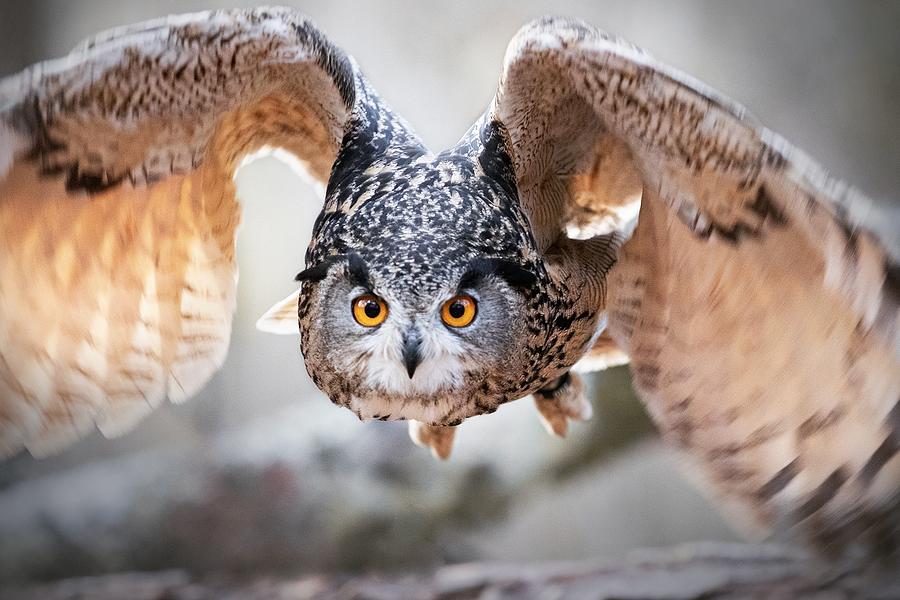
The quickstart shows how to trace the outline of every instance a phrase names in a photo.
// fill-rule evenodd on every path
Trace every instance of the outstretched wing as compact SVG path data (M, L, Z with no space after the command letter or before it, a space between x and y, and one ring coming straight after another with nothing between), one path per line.
M564 233L582 236L611 227L628 229L629 215L641 203L637 224L607 281L609 332L630 357L634 382L665 437L679 447L723 499L758 527L802 523L824 544L839 547L861 535L878 544L897 536L900 483L900 339L896 223L891 236L873 234L869 199L830 178L807 157L745 116L743 110L693 80L658 63L635 47L575 21L544 19L525 27L511 42L491 116L506 127L522 200L545 250Z
M125 431L166 398L180 402L195 393L221 364L226 353L235 299L235 232L241 218L231 177L245 156L270 147L293 153L313 178L324 186L355 103L373 98L351 60L308 21L289 10L271 9L201 13L161 20L110 32L82 45L66 58L37 65L0 84L0 457L25 448L38 455L58 450L96 426L107 436Z

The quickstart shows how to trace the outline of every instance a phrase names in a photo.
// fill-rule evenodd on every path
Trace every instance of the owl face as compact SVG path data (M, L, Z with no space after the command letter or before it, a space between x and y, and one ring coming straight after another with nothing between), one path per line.
M551 350L553 317L547 309L554 292L545 263L536 249L528 220L521 211L508 157L503 154L473 158L448 152L440 155L400 154L376 163L355 163L349 150L334 166L323 211L316 223L306 261L309 267L297 277L303 281L299 307L301 343L306 368L316 385L335 403L351 409L362 419L411 419L435 425L455 425L467 417L495 410L499 404L525 396L559 374L557 366L545 367L560 356Z
M459 268L419 268L415 274L421 285L409 288L407 271L394 278L395 269L380 269L355 252L335 260L321 280L308 282L314 287L309 308L309 324L302 342L310 371L317 383L335 402L347 406L363 419L413 419L429 423L448 423L486 410L477 406L496 406L497 389L504 386L504 376L524 368L524 318L527 303L521 286L536 280L528 271L507 260L483 257L469 259Z
M445 153L434 157L416 155L398 156L377 165L339 161L334 168L323 213L317 221L307 259L308 269L297 277L304 281L299 304L301 344L307 371L334 403L348 407L362 419L410 419L438 425L456 424L469 416L494 411L499 404L527 395L540 384L538 345L549 325L539 305L549 295L547 268L538 256L527 220L520 212L514 181L491 171L493 162Z

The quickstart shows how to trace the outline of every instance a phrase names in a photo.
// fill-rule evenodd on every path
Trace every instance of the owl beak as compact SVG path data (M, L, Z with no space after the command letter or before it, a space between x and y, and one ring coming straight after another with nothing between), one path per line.
M419 334L414 328L410 328L403 336L403 349L402 353L403 359L409 378L412 379L417 367L421 361L420 351L421 339Z

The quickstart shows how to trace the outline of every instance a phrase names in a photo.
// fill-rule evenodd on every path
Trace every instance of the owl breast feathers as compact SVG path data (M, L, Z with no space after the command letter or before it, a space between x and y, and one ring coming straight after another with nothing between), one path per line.
M900 355L898 239L874 233L865 196L826 175L813 161L747 116L742 108L623 41L575 20L544 18L524 26L509 44L496 97L456 146L435 154L382 101L352 60L304 17L288 9L260 9L175 16L102 34L62 59L39 64L0 83L0 453L53 453L97 426L106 435L122 434L164 400L184 401L201 388L225 358L235 301L235 233L240 217L231 175L244 158L270 148L286 154L326 191L297 291L261 319L262 329L299 334L307 371L330 399L364 418L410 419L412 439L446 458L456 423L531 394L548 429L562 436L569 420L591 416L577 372L630 362L635 386L664 437L739 521L753 531L799 530L820 547L841 553L856 545L895 553L900 535Z

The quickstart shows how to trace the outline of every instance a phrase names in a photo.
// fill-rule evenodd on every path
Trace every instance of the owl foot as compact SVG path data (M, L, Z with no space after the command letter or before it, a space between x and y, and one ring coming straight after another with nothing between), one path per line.
M433 456L442 460L446 460L451 454L455 432L455 426L434 426L410 419L408 429L410 437L415 444L421 447L430 449Z
M534 393L534 400L544 426L551 435L566 437L569 419L584 421L590 419L592 415L592 409L591 405L584 395L584 383L580 376L574 373L566 373L550 385Z

